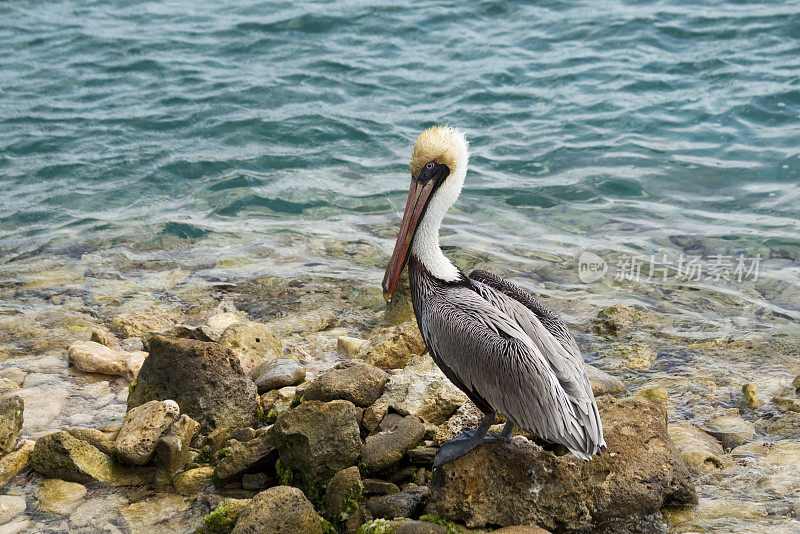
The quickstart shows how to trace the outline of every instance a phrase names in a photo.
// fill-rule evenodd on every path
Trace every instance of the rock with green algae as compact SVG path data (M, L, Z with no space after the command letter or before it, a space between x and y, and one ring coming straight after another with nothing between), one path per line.
M213 534L227 534L233 529L243 509L251 501L249 499L224 498L213 511L204 517L204 524L207 531Z
M360 411L350 402L343 400L335 400L330 402L308 401L279 415L273 427L274 436L283 468L293 474L294 482L304 489L311 498L316 499L321 496L321 488L325 486L337 472L348 467L355 465L360 455L362 445L358 420Z
M304 394L305 400L316 400L326 402L339 399L347 400L360 407L366 407L374 403L382 395L388 376L386 372L374 366L358 361L345 361L336 365L331 369L320 374L306 387Z
M347 521L350 516L360 508L363 503L363 486L358 466L353 466L337 472L327 486L324 498L324 508L327 519L335 525Z
M558 456L521 437L505 442L486 443L436 470L431 483L434 508L442 515L455 521L462 521L470 528L489 525L506 526L536 524L552 530L581 530L600 527L610 522L651 515L666 505L684 505L698 502L693 481L667 432L665 409L661 405L636 397L621 399L605 396L597 400L608 450L588 462L569 455Z
M98 428L77 428L69 429L70 434L80 440L86 441L99 449L106 454L111 455L115 441L122 427L121 423Z
M373 520L363 525L358 529L357 534L451 534L447 527L433 522L409 519L395 519L389 520L380 518Z
M252 534L272 532L284 534L323 534L325 524L303 492L297 488L286 486L276 486L259 493L248 503L243 508L233 530L233 534Z
M152 479L153 470L145 468L131 468L115 464L112 458L90 444L74 437L64 430L49 434L38 439L33 449L30 462L33 469L45 477L57 478L72 482L85 483L96 481L113 485L139 485L149 483Z
M774 396L771 400L772 404L779 408L783 410L800 413L800 399L798 399L787 397Z
M760 406L761 402L758 397L757 390L753 384L747 383L742 388L742 398L745 406L751 410L755 410Z
M648 386L635 393L636 395L658 403L666 406L669 402L669 394L662 386Z
M139 373L136 388L129 394L128 403L129 409L153 400L174 400L180 406L180 411L200 423L204 432L254 426L259 406L256 386L244 371L235 355L217 343L156 336L150 342L150 353Z
M0 457L0 486L4 486L7 482L17 474L28 466L32 454L36 443L32 440L21 440L15 449L4 456Z
M426 348L417 324L415 320L409 320L395 326L378 328L371 333L360 347L356 356L381 369L397 369L404 368L411 359L424 353Z
M79 502L87 495L87 488L81 484L57 479L44 479L34 493L34 496L38 503L39 508L43 511L48 513L60 515L66 515L70 513L77 507Z
M176 491L181 494L190 495L198 492L212 482L214 475L214 468L210 466L204 466L184 471L174 476L173 483Z
M15 448L23 423L24 402L21 397L15 395L10 397L0 400L0 455L10 452Z
M238 358L244 371L249 374L266 362L281 357L283 353L282 345L280 341L274 334L269 325L248 321L235 323L227 327L219 339L220 344L230 349Z
M113 447L113 456L123 462L141 466L147 464L153 456L159 440L164 432L178 419L180 412L178 404L174 400L158 401L153 400L131 409L127 412L122 427Z

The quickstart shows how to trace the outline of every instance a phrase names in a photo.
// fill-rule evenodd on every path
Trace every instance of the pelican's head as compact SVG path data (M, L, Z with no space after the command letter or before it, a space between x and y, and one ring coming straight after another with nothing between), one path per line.
M408 257L408 251L413 242L422 241L414 246L414 250L422 253L435 251L440 253L438 242L438 230L445 213L458 197L462 188L468 163L468 144L464 134L457 129L447 126L434 126L422 132L415 142L410 164L411 176L411 184L400 231L383 282L384 298L389 300Z

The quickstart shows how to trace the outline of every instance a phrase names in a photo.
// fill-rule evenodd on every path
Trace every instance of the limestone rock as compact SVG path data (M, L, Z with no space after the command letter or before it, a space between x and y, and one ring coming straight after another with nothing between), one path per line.
M234 528L235 524L244 508L250 501L250 499L227 498L222 500L212 512L204 517L204 523L207 530L213 534L227 534Z
M383 534L387 533L396 534L448 534L448 530L445 526L430 522L414 520L405 518L395 519L389 520L380 518L369 522L359 529L358 534Z
M405 367L412 358L420 355L427 349L415 320L409 320L395 326L377 329L370 334L359 350L356 356L381 369L397 369Z
M363 500L363 486L359 469L356 465L337 472L328 485L324 497L325 509L330 520L336 523L344 521L359 508Z
M341 336L337 338L337 350L345 356L349 358L356 357L360 349L365 344L365 340L348 336Z
M464 521L468 527L501 526L536 524L551 530L580 530L632 516L644 516L657 512L664 504L683 505L697 502L693 481L666 431L664 408L659 405L640 398L617 399L606 396L597 400L609 449L602 455L585 462L571 455L557 456L522 437L515 437L510 443L498 442L485 444L436 470L432 483L434 503L438 513L456 521Z
M14 393L20 390L20 385L10 379L4 377L0 377L0 399L6 398L10 396Z
M147 354L141 351L129 352L122 350L114 349L93 341L79 341L70 345L68 349L68 361L83 372L104 374L124 377L129 380L134 380Z
M204 466L185 471L178 474L174 477L173 482L176 492L187 495L196 493L212 482L214 475L214 468L209 466Z
M230 349L237 357L241 363L242 368L249 374L264 362L282 357L282 349L281 342L277 339L268 325L255 322L238 322L227 327L219 339L220 344Z
M712 471L724 466L724 450L717 440L702 430L692 425L683 423L669 423L668 428L671 439L679 451L683 460L688 467L705 471Z
M757 391L754 385L750 383L748 383L742 386L742 400L744 405L751 410L755 410L757 408L761 405L761 401L759 400Z
M291 358L277 358L259 366L252 374L255 383L260 393L289 386L294 386L300 384L305 378L306 374L304 369L300 363L296 360Z
M383 395L375 404L384 404L402 415L413 414L428 422L439 425L445 421L462 405L467 401L467 396L449 381L428 355L424 355L413 358L407 367L397 374L390 377L385 386Z
M346 361L338 364L332 369L321 374L314 379L305 390L304 397L308 400L317 400L325 402L340 399L348 400L357 406L364 407L371 405L382 395L388 376L385 372L371 365L356 361Z
M314 507L299 489L287 486L277 486L268 489L256 495L243 509L232 532L234 534L250 534L271 533L292 534L322 534L323 530L322 521L315 511Z
M755 435L755 426L737 415L723 415L708 420L705 424L705 431L720 442L725 449L730 450L751 440Z
M297 483L306 490L308 495L315 499L319 488L327 483L339 470L355 465L361 451L361 443L357 409L351 402L343 400L335 400L330 402L308 401L279 415L273 429L280 456L281 467L291 473Z
M433 440L435 445L439 446L459 435L465 431L477 428L483 418L484 414L479 410L475 404L470 401L457 408L459 409L446 421L437 427Z
M585 366L587 374L594 396L598 397L602 395L614 395L625 394L626 388L621 380L592 365L586 364Z
M227 442L227 454L219 462L215 470L215 477L219 480L228 480L240 475L245 471L259 464L272 455L276 450L274 435L274 426L253 439L243 444L234 439Z
M3 486L13 477L28 466L35 444L34 440L21 440L18 444L16 449L10 452L4 456L0 457L0 486Z
M148 351L150 342L155 335L161 335L167 337L192 339L205 342L216 341L218 337L213 330L203 325L198 326L177 325L158 331L151 331L142 335L142 345Z
M190 446L192 440L199 430L200 424L184 414L163 433L156 444L157 467L155 481L161 487L168 485L174 475L184 468L192 460L193 456Z
M114 330L121 332L127 337L138 337L152 331L157 331L165 329L173 325L176 321L173 315L161 308L154 307L149 309L129 310L115 317L112 321L112 326Z
M774 396L771 399L772 404L781 409L793 412L800 412L800 399L798 399L787 397Z
M120 349L120 340L111 331L104 327L100 326L93 329L90 337L91 341L98 343L113 349Z
M406 453L419 444L424 439L425 429L421 421L416 416L408 415L391 428L377 434L368 437L362 449L362 458L366 465L367 470L374 473L384 471L400 461Z
M15 395L4 399L0 400L0 455L10 452L14 449L23 423L23 419L24 403L21 397Z
M150 342L151 352L141 369L135 387L128 397L129 409L153 400L174 399L180 407L180 411L200 423L203 430L209 432L219 428L236 428L254 426L259 407L256 387L242 368L237 358L228 350L216 343L156 336Z
M264 414L269 414L270 411L275 410L275 416L279 412L284 411L288 408L294 398L297 391L297 388L293 386L287 386L279 389L273 389L261 395L260 400L261 409Z
M74 437L66 431L58 431L37 439L30 458L31 467L45 477L57 478L72 482L85 483L93 481L116 485L137 485L147 483L152 476L152 473L142 469L131 470L114 464L111 458L92 445Z
M87 492L86 487L81 484L57 479L45 479L36 491L34 495L39 504L40 509L49 513L61 515L66 515L76 508L78 504L85 496Z
M69 433L76 438L87 442L96 447L104 453L110 455L112 454L114 444L123 425L111 425L107 427L97 428L80 428L70 429Z
M637 391L636 395L663 405L667 405L669 402L669 396L667 391L663 387L657 386L650 386Z
M24 498L19 496L5 495L0 495L0 525L4 525L26 510L26 502Z
M495 534L550 534L549 531L539 527L533 526L526 526L513 526L505 527L492 531Z
M430 489L426 486L413 486L400 492L382 496L374 496L369 498L367 502L367 507L373 517L380 518L391 519L401 517L416 518L420 515L430 499L431 493Z
M365 479L362 481L365 495L387 495L393 493L398 493L400 490L396 484L379 479Z
M131 409L126 415L122 428L115 442L112 455L124 462L136 465L144 465L148 463L154 454L158 441L164 432L179 416L179 406L173 401L151 401Z

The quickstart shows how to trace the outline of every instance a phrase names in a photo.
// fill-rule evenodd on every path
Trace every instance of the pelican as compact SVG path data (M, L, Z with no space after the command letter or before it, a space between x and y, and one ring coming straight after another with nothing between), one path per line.
M412 303L425 344L438 367L485 415L476 429L467 431L442 445L433 466L438 467L464 454L484 442L499 439L487 433L499 412L507 419L499 438L509 440L514 426L519 427L549 442L566 446L577 457L587 459L606 450L601 421L578 346L562 320L522 288L486 271L473 270L468 277L444 256L439 245L439 231L443 217L459 196L466 176L469 156L467 140L462 132L449 126L436 126L425 130L415 142L410 166L411 185L399 233L383 282L384 299L390 300L403 268L408 265Z

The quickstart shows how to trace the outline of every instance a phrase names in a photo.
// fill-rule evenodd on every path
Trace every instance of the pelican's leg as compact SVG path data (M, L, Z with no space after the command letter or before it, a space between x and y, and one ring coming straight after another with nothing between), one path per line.
M457 458L470 451L479 445L486 441L495 441L495 437L487 434L488 430L494 422L496 413L492 412L485 415L482 421L476 429L465 432L443 444L438 453L434 462L434 469Z
M512 432L514 427L514 423L509 420L505 425L500 435L500 437L506 441L510 441L512 436Z

